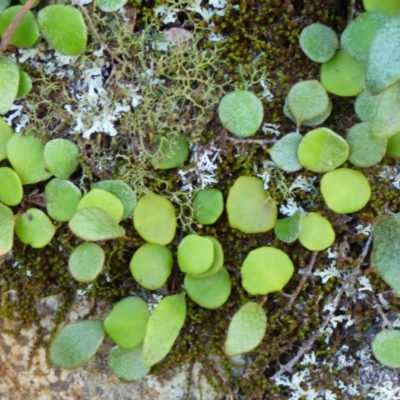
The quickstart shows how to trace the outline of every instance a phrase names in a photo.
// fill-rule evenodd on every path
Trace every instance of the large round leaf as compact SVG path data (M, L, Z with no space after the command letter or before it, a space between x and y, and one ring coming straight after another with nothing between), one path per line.
M272 229L275 225L277 218L277 207L271 198L268 192L264 190L262 181L256 177L242 176L235 181L234 185L230 188L226 205L228 217L229 225L233 228L237 229L245 233L255 233L266 232Z
M19 70L15 62L8 58L9 57L0 56L0 77L1 75L0 84L0 114L2 115L6 114L10 110L17 95L18 91L20 75Z
M4 205L0 203L0 227L1 225L0 234L0 256L6 254L12 249L13 245L14 230L15 220L14 215L11 209Z
M86 283L94 281L100 273L103 267L105 259L105 254L102 248L98 245L94 243L86 242L74 249L69 258L68 265L69 271L73 277L75 279L80 282Z
M119 378L125 381L134 381L139 380L143 378L147 375L151 368L147 366L143 363L142 352L142 346L139 346L133 349L123 349L117 346L111 349L108 360L108 364L113 373Z
M281 250L273 247L261 247L249 252L243 263L241 268L242 284L246 291L252 295L265 294L276 291L281 291L293 275L294 271L294 266L288 255Z
M74 6L59 4L55 4L53 5L49 5L41 9L38 13L37 18L41 33L50 46L56 50L62 53L73 56L78 54L85 50L87 39L87 30L85 22L81 13Z
M32 132L30 132L24 135L20 134L15 134L7 141L7 157L14 170L19 176L23 185L35 183L46 180L52 176L45 168L44 153L44 147L40 139L36 138Z
M125 230L119 225L102 209L94 207L88 207L77 211L71 219L68 224L73 234L82 239L89 241L98 241L119 238L125 236Z
M227 336L224 346L225 355L233 356L251 351L260 344L265 334L267 323L266 313L258 303L248 302L243 305L233 316L229 324Z
M156 307L151 315L147 325L143 346L143 361L146 366L151 366L162 360L168 354L177 338L184 323L186 315L186 306L184 294L177 294L163 298Z
M137 347L143 340L145 336L146 328L150 315L145 301L138 297L131 296L126 298L115 304L113 308L104 321L104 328L108 336L117 344L122 348L129 349Z
M50 358L53 363L59 367L67 369L74 369L88 362L96 352L103 341L105 334L102 321L98 320L84 320L67 325L61 329L51 344L49 351Z
M56 228L46 214L41 210L34 208L30 208L24 213L20 214L15 223L15 232L18 237L24 244L28 244L35 248L41 248L47 245L51 240L56 232Z
M244 137L253 136L257 131L261 125L264 115L262 102L254 93L243 90L237 90L227 94L222 98L218 107L218 112L219 118L223 126L230 132L239 137Z
M149 242L161 245L169 244L174 239L176 228L176 217L174 208L169 200L159 195L152 193L148 193L140 198L134 210L133 219L134 227L143 239Z

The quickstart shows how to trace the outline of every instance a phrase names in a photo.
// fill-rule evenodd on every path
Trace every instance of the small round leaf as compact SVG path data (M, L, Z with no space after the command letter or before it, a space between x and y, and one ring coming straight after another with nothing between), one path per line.
M287 134L284 136L274 144L270 151L271 158L277 166L286 172L294 172L299 170L303 168L298 159L298 147L303 137L300 133L294 132Z
M323 197L328 207L335 212L341 214L353 213L362 209L368 202L371 196L371 189L368 180L361 172L346 168L340 168L333 171L327 172L321 179L320 189Z
M98 0L97 2L97 6L101 11L106 12L113 12L118 10L122 7L127 3L127 0Z
M120 347L126 349L131 349L136 347L144 340L146 329L146 327L150 317L146 302L140 298L131 296L123 299L116 304L114 306L104 321L104 328L108 336Z
M74 249L69 258L68 265L69 271L73 278L79 282L87 283L95 280L100 273L103 267L105 259L105 254L102 248L97 244L88 242L81 245Z
M250 251L243 263L241 268L242 284L245 290L251 295L264 294L276 291L281 291L291 278L294 272L294 266L288 255L281 250L273 247L261 247L257 249Z
M86 48L87 36L87 30L85 22L82 15L79 10L70 5L54 4L43 8L38 12L37 19L41 33L50 46L58 52L73 56L80 54Z
M18 98L25 97L32 89L32 80L29 74L28 74L24 71L20 71L20 77L17 95L16 97Z
M19 70L15 62L8 58L9 57L0 56L0 77L1 75L0 84L0 114L2 115L6 114L10 110L17 95L18 91L20 75Z
M6 205L10 206L14 206L19 204L22 200L23 194L23 190L20 178L15 171L8 167L0 167L0 201Z
M243 305L233 316L229 324L227 336L224 347L225 354L229 356L234 356L251 351L259 345L264 337L267 325L267 320L265 312L259 304L251 302L248 302Z
M63 180L55 178L48 182L45 188L46 208L50 217L59 222L65 222L71 219L77 210L78 204L82 196L80 190L71 182L67 180Z
M31 208L18 217L15 224L15 230L16 234L22 243L31 245L34 248L41 248L47 245L52 239L56 231L56 227L52 223L48 216L41 210L35 208Z
M174 239L176 228L176 217L174 208L171 202L167 199L159 195L152 193L148 193L140 198L134 210L133 219L134 227L142 238L148 242L163 245L169 244Z
M303 51L312 61L322 63L328 61L335 53L339 45L339 42L336 33L332 29L325 25L318 23L314 23L304 28L300 34L299 41L300 46Z
M207 188L197 192L193 199L193 204L195 208L194 216L199 223L206 225L215 223L222 213L224 208L224 204L222 192L220 190L212 188Z
M390 368L400 368L400 330L394 329L384 329L377 334L374 338L372 342L372 350L375 357L380 363Z
M13 245L14 230L15 220L14 215L11 209L4 205L0 203L0 227L1 225L0 234L0 256L6 254L12 249Z
M314 212L310 212L310 213L302 217L301 228L299 236L299 240L302 245L307 249L311 251L320 251L324 250L332 245L335 239L335 233L330 222L325 218L319 214Z
M173 262L172 252L166 247L161 245L150 243L146 243L138 248L134 254L130 262L130 270L135 280L142 286L150 290L155 290L161 288L166 282L171 273Z
M47 170L60 179L68 179L77 168L79 164L79 158L80 152L78 147L70 140L61 138L57 138L46 143L44 150L44 157Z
M194 276L185 275L184 286L190 299L202 307L209 309L214 309L223 305L229 297L231 290L231 278L225 268L221 268L218 272L210 276L201 278Z
M218 107L218 114L221 122L225 129L239 137L244 137L253 136L260 127L264 117L263 106L261 101L254 93L243 90L237 90L227 94L222 98Z
M50 345L49 354L52 362L59 367L67 369L73 369L81 366L90 360L99 348L103 341L105 334L102 321L98 320L85 320L83 321L75 322L65 326L61 330Z
M111 349L108 360L108 364L113 373L119 378L125 381L134 381L139 380L143 378L147 375L151 368L147 366L143 363L142 354L142 346L139 346L133 349L123 349L117 346Z
M3 118L0 117L0 161L6 159L7 155L6 151L7 145L8 140L13 136L13 131L11 127L5 122Z
M302 216L301 212L298 209L292 216L278 220L274 229L275 234L278 238L280 240L286 243L291 243L295 241L299 236L301 228L301 224Z

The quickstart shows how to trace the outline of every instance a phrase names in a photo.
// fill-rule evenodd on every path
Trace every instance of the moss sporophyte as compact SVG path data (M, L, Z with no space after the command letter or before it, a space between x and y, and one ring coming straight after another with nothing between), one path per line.
M9 319L17 309L24 324L41 322L32 304L38 299L60 292L67 297L79 291L91 298L105 298L114 305L105 318L92 317L62 326L62 311L47 346L52 364L69 370L83 365L93 357L107 335L114 343L107 362L112 372L125 381L140 380L148 374L199 358L210 368L209 380L218 375L219 390L228 390L232 381L248 396L299 396L311 394L328 398L362 391L345 370L329 388L318 385L318 369L332 377L336 368L326 360L343 360L343 348L363 341L362 333L349 333L352 326L363 327L382 316L382 309L374 306L367 319L356 308L379 300L383 292L400 293L397 269L399 249L399 143L400 69L398 62L399 10L389 2L364 1L365 12L360 12L347 24L332 1L296 8L281 1L261 2L258 7L221 1L188 1L146 6L141 2L105 1L37 6L5 6L0 16L0 32L8 44L18 48L18 58L1 46L0 67L0 238L0 317ZM383 318L383 330L362 348L387 367L399 367L397 325ZM236 376L233 356L244 354L250 362L244 378ZM271 27L275 40L259 40L261 25ZM385 301L400 319L394 295ZM352 111L347 101L330 96L357 97ZM34 282L26 277L26 269L37 275ZM155 307L149 305L154 295L161 297ZM373 240L371 266L366 258ZM326 361L312 361L316 351ZM6 294L16 291L16 303ZM295 388L300 376L306 383Z

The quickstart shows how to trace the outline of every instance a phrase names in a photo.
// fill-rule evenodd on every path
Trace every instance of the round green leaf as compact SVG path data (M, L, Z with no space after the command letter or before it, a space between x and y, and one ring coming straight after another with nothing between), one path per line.
M353 20L347 26L343 32L340 40L342 49L351 57L358 61L367 61L368 59L370 47L373 39L379 30L390 18L386 15L381 13L371 12L365 12L367 13L362 13Z
M400 368L400 331L395 329L384 329L377 334L374 338L372 342L372 350L375 357L380 363L390 368Z
M0 84L0 114L2 115L6 114L10 110L17 95L18 91L20 75L19 70L15 62L8 58L9 57L0 56L0 77L1 75Z
M69 5L56 4L52 5L49 5L43 8L38 12L37 19L41 33L50 46L57 51L69 55L74 56L79 54L86 49L87 35L87 30L85 22L81 13L77 9Z
M97 2L97 6L101 11L106 12L112 12L116 11L122 7L127 3L127 0L98 0Z
M32 47L37 41L39 37L39 27L34 15L32 11L28 11L23 17L11 37L9 44L15 45L17 47L21 48L25 48ZM0 36L2 36L15 18L18 13L22 8L22 6L18 5L10 7L3 11L0 15Z
M214 309L223 305L229 297L231 290L231 280L229 274L225 268L221 268L218 272L210 276L200 278L196 276L185 275L184 286L190 299L202 307L209 309Z
M325 25L318 23L313 23L303 29L300 35L299 40L300 47L307 56L309 58L313 61L321 63L328 61L335 53L339 45L338 39L336 33L332 29Z
M92 187L93 188L106 190L118 198L122 202L124 209L122 219L128 218L132 216L134 209L137 203L136 195L132 188L126 183L122 181L118 180L104 180L93 184Z
M90 190L87 194L82 197L78 204L77 210L89 207L96 207L102 209L117 223L121 221L124 210L124 207L121 201L115 196L109 192L105 190L95 188Z
M222 213L224 208L224 204L222 192L220 190L212 188L207 188L197 192L193 199L193 205L195 208L194 216L199 223L206 225L215 223Z
M36 138L32 132L30 132L25 135L15 134L7 141L7 157L14 170L19 176L23 185L35 183L46 180L52 176L45 168L44 155L44 147L40 139Z
M186 315L186 306L184 294L178 294L164 297L156 307L151 315L147 325L143 346L143 363L148 366L152 366L163 359L171 349L184 323Z
M387 154L393 157L400 158L400 132L399 132L394 135L388 139L387 144L386 154Z
M102 321L98 320L85 320L72 323L63 327L50 345L49 354L51 360L56 366L67 369L73 369L81 366L90 360L99 348L103 341L105 334Z
M243 305L233 316L229 324L227 336L224 346L224 351L227 356L234 356L251 351L259 345L264 337L267 325L267 320L265 312L259 304L252 302L248 302Z
M213 242L214 250L214 258L210 268L202 274L197 274L193 276L200 278L207 277L208 277L216 273L222 268L224 261L224 255L222 246L218 240L213 237L209 236L205 236Z
M142 286L150 290L155 290L161 288L166 282L171 273L173 262L172 252L166 246L150 243L146 243L138 248L134 254L130 262L130 270L135 280Z
M389 16L393 16L399 13L400 11L400 3L396 0L363 0L363 5L365 10L373 12L374 11L383 13Z
M301 224L302 216L301 212L298 209L292 216L278 220L274 229L275 234L278 238L280 240L286 243L291 243L295 241L299 236L301 228Z
M11 127L5 122L3 118L0 117L0 161L6 159L7 155L6 151L7 145L8 140L13 136L13 131Z
M48 182L45 188L46 208L50 217L59 222L65 222L71 219L77 210L78 204L82 196L80 190L71 182L67 180L63 180L55 178Z
M77 211L68 223L70 229L74 235L84 240L91 241L99 241L119 238L125 236L125 230L119 225L102 209L95 207L89 207L87 208L83 208Z
M4 11L10 4L11 2L11 0L0 0L0 13Z
M227 94L222 98L218 107L218 114L221 122L225 129L239 137L244 137L253 136L260 127L264 117L263 106L261 101L254 93L244 90L237 90Z
M0 203L0 227L1 225L0 234L0 255L4 255L12 249L13 245L14 230L15 220L14 215L11 209L4 205Z
M281 250L273 247L261 247L249 252L243 263L241 268L242 284L245 290L251 295L264 294L276 291L281 291L291 278L294 272L294 266L288 255Z
M316 118L325 112L329 108L330 101L326 92L322 85L317 80L308 80L306 81L298 82L291 88L286 99L285 104L290 114L294 119L298 127L303 124L303 122Z
M323 87L329 92L339 96L357 96L365 87L366 62L360 62L352 58L340 49L330 60L322 64L320 77Z
M16 97L19 98L24 97L31 91L32 87L32 80L29 74L24 71L20 71L20 77L17 95Z
M332 245L335 239L335 233L330 222L325 218L318 213L311 212L303 217L302 216L301 229L299 236L299 240L302 245L307 249L311 251L320 251L324 250Z
M176 168L180 166L185 162L189 155L189 143L184 135L164 135L156 137L156 144L159 149L159 151L156 156L150 158L150 163L154 168L159 169L167 169Z
M104 328L108 336L120 347L126 349L132 349L138 346L144 339L146 331L146 327L150 317L146 302L140 298L131 296L124 299L115 304L113 308L104 321Z
M47 170L60 179L68 179L77 168L79 164L79 160L80 152L78 147L74 143L67 139L57 138L46 143L44 150L44 157Z
M271 158L278 167L287 172L294 172L299 170L303 168L298 159L298 147L303 137L300 133L292 132L284 136L274 144L270 151Z
M321 179L320 189L323 197L328 207L335 212L341 214L353 213L362 209L368 202L371 196L371 189L368 180L361 172L346 168L340 168L333 171L327 172Z
M34 208L29 208L26 212L21 214L17 219L15 225L15 230L16 234L22 243L31 245L34 248L41 248L47 245L52 239L55 233L56 229L47 215L41 210Z
M368 121L354 125L348 132L346 138L349 145L349 161L355 165L364 168L378 164L384 156L386 151L387 141L386 139L378 140L371 140L370 135L371 124Z
M372 94L376 94L390 86L400 78L400 48L396 40L392 39L400 36L400 15L392 18L378 31L373 40L370 49L368 63L366 73L366 85Z
M381 215L377 217L373 233L372 265L374 269L382 278L394 291L398 295L400 295L400 275L398 272L398 267L400 260L400 243L398 239L400 236L400 214L393 214L391 215Z
M105 259L105 254L102 248L98 245L94 243L84 243L73 250L69 258L68 265L69 271L73 278L79 282L87 283L95 280L100 273L103 267Z
M368 89L364 89L357 98L354 105L355 111L360 120L364 122L370 122L373 118L376 111L377 110L382 92L374 96Z
M19 204L22 200L23 194L23 190L20 178L15 171L10 168L6 167L0 167L0 201L6 205L10 206L14 206Z
M314 172L324 172L332 170L343 164L347 160L349 152L349 147L347 143L344 139L328 128L317 128L307 133L299 144L298 151L298 157L301 164L306 168Z
M262 181L258 178L247 176L241 176L235 182L229 191L226 205L228 217L229 225L233 228L237 229L245 233L257 233L266 232L272 229L275 225L277 218L277 207L271 198L268 192L264 190Z
M134 210L133 219L134 227L142 238L148 242L163 245L169 244L174 239L176 228L176 217L174 208L171 202L167 199L159 195L152 193L148 193L140 198Z
M147 375L151 368L147 366L143 363L142 354L142 346L139 346L133 349L122 349L117 346L112 348L108 359L108 364L113 373L119 378L125 381L134 381L139 380L143 378Z
M178 247L177 258L179 267L182 272L192 274L200 274L205 272L211 267L214 257L214 243L207 237L203 237L196 234L192 234L183 238Z

